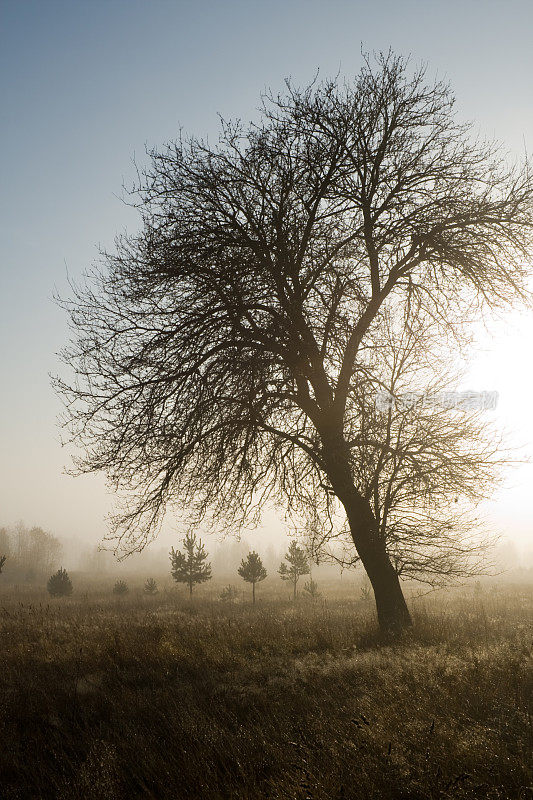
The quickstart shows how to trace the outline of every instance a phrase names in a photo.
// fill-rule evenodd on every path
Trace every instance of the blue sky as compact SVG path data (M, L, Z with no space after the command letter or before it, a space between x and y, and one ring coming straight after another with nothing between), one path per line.
M319 70L325 77L340 73L349 77L360 69L362 50L393 50L428 64L429 73L451 81L462 117L474 120L481 134L503 140L514 155L533 148L533 49L531 45L533 6L530 1L368 2L290 2L178 2L174 0L63 2L5 2L0 2L1 168L0 199L0 525L21 519L42 525L60 534L95 541L105 532L104 515L111 508L100 478L72 479L61 474L69 456L60 448L56 417L60 407L50 388L48 374L59 369L55 354L66 338L66 320L51 299L55 288L65 291L67 270L75 278L96 258L98 245L111 246L115 232L136 226L135 214L120 201L121 187L133 178L132 157L143 158L145 144L157 146L176 136L180 126L187 132L216 137L217 116L253 118L263 88L281 88L285 77L304 84ZM510 335L501 331L479 375L502 393L497 377L506 369L503 397L509 396L506 421L521 418L527 439L533 440L525 391L533 389L523 378L533 335L531 320L524 316ZM523 533L533 528L533 512L528 512L530 473L524 472L513 497L523 508L518 526Z

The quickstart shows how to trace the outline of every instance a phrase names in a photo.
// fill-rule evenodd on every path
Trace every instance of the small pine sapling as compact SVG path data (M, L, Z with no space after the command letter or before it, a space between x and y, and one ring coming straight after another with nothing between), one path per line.
M202 583L211 579L211 567L210 563L205 563L207 558L207 554L201 540L196 541L196 535L187 534L183 541L184 551L176 551L172 547L170 552L171 570L172 576L177 583L186 583L189 588L189 594L191 598L194 585Z
M293 586L293 599L296 600L296 590L298 581L300 576L309 574L310 570L305 551L294 541L292 541L285 556L287 563L282 562L278 571L279 575L283 580L292 582Z
M72 594L73 588L70 578L66 570L61 568L50 577L47 583L47 590L52 597L70 596Z
M239 594L239 590L235 587L230 584L222 589L219 596L220 601L229 603L233 603L238 598Z
M253 604L255 604L255 589L256 583L263 581L267 576L267 572L263 565L260 557L254 550L248 554L247 559L242 559L240 567L238 569L238 574L247 582L252 583L252 590Z

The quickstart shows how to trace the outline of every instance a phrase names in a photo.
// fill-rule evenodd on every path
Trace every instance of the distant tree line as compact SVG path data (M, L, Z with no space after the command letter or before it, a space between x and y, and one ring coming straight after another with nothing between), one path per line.
M10 576L11 580L28 581L34 581L49 573L60 564L63 551L62 545L57 537L37 526L28 529L23 523L18 523L15 527L0 527L0 552L1 570Z
M48 573L47 590L52 597L71 596L73 589L71 578L63 567L50 574L62 555L62 545L56 537L39 527L27 528L20 522L14 529L0 528L0 573L7 570L13 575L28 580L34 580ZM191 598L195 586L210 580L213 575L204 544L194 534L188 533L183 540L183 550L170 550L171 573L175 582L186 584ZM296 600L298 580L301 576L311 574L306 550L292 541L277 572L283 581L291 581L294 601ZM268 573L257 551L249 551L237 569L238 575L252 587L252 603L256 603L256 585L266 579ZM221 600L234 601L240 592L230 584L221 593ZM117 580L113 588L113 595L124 596L130 589L125 580ZM152 578L147 578L143 590L146 595L158 594L157 582ZM317 584L311 579L304 587L305 593L315 598L319 594Z

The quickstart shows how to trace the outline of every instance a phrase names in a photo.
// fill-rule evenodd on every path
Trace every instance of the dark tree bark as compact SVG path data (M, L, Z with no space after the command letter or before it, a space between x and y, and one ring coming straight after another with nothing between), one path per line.
M336 494L340 499L345 509L354 546L373 587L378 619L381 629L390 632L398 632L411 625L411 619L401 587L399 578L390 560L383 537L379 533L378 526L369 503L361 495L354 483L350 464L349 451L341 430L323 432L323 457L329 479Z
M379 625L381 629L387 632L397 633L411 625L411 617L402 590L399 578L392 564L383 542L376 534L376 527L369 510L369 515L361 513L361 501L359 500L346 510L352 536L355 547L373 588Z

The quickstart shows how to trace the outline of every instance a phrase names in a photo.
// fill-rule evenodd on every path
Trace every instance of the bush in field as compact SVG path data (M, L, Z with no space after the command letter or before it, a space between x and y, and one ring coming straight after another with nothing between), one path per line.
M154 595L158 593L158 589L156 581L152 578L148 578L145 583L144 588L144 593L150 595Z
M229 586L222 588L224 589L220 592L219 599L223 602L227 602L232 603L238 598L239 594L239 590L235 587L231 585L227 585Z
M307 595L313 599L318 598L321 594L319 590L317 582L312 579L304 584L304 591Z
M6 557L4 554L1 558L0 556L0 574L6 561Z
M50 577L47 583L47 590L52 597L68 596L72 594L73 589L71 580L66 570L61 568Z
M238 569L238 574L247 582L252 583L252 590L253 604L255 604L255 584L264 580L267 576L267 572L263 565L260 557L254 550L248 554L247 559L242 559L240 567Z
M120 596L125 595L129 590L128 586L126 582L122 580L118 580L115 584L113 589L113 593Z
M361 599L366 603L371 601L372 597L372 590L369 582L363 584L360 589L360 595Z

